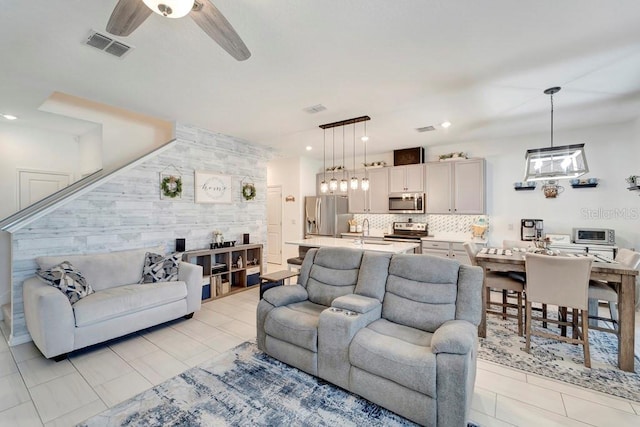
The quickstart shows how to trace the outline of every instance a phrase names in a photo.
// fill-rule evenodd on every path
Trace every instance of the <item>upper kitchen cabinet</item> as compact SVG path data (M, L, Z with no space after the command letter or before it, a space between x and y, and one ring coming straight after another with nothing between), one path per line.
M485 214L485 159L469 159L464 160L445 162L434 162L426 164L426 213L437 214L455 213L460 214Z
M320 196L321 195L335 195L346 196L349 194L346 192L341 192L338 185L338 190L333 191L329 190L325 193L322 193L320 189L321 182L325 179L328 185L332 176L332 172L327 172L325 176L322 172L317 174L316 181L316 195ZM343 176L343 171L333 173L335 174L333 175L338 182L339 183ZM344 172L345 179L349 180L350 178L347 172Z
M349 209L349 213L388 213L388 197L389 191L388 172L387 168L379 168L366 171L370 186L368 191L363 191L361 187L356 190L349 188L348 193ZM355 175L360 181L365 175L365 170L359 170Z
M411 165L397 166L389 168L389 193L419 193L424 192L424 164L413 164Z

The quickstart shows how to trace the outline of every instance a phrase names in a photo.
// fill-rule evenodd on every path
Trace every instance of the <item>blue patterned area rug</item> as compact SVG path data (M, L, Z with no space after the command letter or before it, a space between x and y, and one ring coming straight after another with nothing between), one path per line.
M478 356L481 359L542 376L612 395L640 402L640 361L636 354L635 363L636 373L622 371L617 368L617 337L612 334L589 329L589 339L592 369L584 367L583 349L581 345L574 345L554 340L533 336L531 343L531 355L525 352L525 338L517 335L517 325L515 319L502 320L500 316L490 315L487 318L487 338L481 338ZM557 326L550 324L544 332L560 334ZM566 333L571 336L571 327ZM550 311L549 316L556 316Z
M255 343L245 342L234 349L177 376L80 424L87 427L120 426L305 426L415 426L411 422L366 400L278 361L259 351Z

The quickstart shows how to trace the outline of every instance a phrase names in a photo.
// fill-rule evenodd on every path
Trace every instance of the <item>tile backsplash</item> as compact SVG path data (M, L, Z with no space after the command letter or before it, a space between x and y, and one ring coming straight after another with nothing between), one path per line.
M354 218L361 224L365 218L368 218L371 229L379 229L385 232L389 232L393 222L406 222L410 219L414 222L426 222L428 225L429 234L438 233L462 233L471 232L471 227L480 217L484 217L487 224L489 223L489 217L485 215L451 215L419 214L411 215L405 214L355 214Z

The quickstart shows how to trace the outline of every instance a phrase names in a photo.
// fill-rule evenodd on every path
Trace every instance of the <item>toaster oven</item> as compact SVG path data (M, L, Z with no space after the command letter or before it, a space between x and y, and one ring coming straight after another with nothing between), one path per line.
M581 244L592 244L615 245L615 230L602 228L573 228L573 242Z

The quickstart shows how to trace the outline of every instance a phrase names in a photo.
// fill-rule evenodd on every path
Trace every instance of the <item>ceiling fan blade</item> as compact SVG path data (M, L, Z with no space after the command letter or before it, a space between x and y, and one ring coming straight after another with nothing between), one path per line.
M226 51L232 56L239 61L246 60L252 55L232 26L217 8L208 0L196 0L194 8L189 15L203 31L204 31Z
M107 24L106 30L110 33L119 36L128 36L145 21L152 12L151 9L146 6L142 0L119 0L115 7Z

